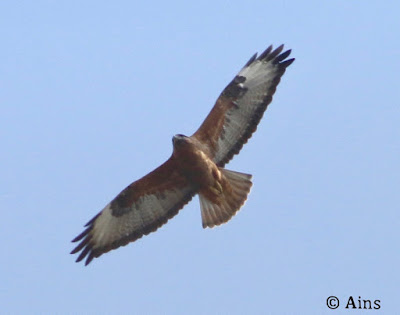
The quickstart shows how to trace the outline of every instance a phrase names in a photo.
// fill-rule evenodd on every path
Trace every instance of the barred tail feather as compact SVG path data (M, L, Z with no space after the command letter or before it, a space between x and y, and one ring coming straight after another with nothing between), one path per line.
M212 201L208 199L201 192L199 195L201 210L203 228L211 228L227 222L231 219L244 204L250 191L252 184L251 179L252 175L227 170L220 168L220 170L227 181L227 185L223 189L222 193L216 201Z

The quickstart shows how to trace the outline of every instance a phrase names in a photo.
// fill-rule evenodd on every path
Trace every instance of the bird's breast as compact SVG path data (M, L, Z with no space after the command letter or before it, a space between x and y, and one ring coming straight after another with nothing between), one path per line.
M194 147L180 150L179 154L175 155L177 162L178 167L182 175L185 177L192 183L199 187L204 187L215 184L213 183L221 177L221 173L216 165L202 150L198 148Z

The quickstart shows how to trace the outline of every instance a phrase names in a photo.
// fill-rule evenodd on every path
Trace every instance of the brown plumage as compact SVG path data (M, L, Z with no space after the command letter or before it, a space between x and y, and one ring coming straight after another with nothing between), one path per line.
M203 228L212 227L229 221L244 203L251 188L251 175L227 170L223 168L251 137L263 115L285 70L295 59L286 59L291 51L282 52L283 44L273 51L271 46L258 57L254 55L221 94L213 108L198 130L190 137L179 135L173 136L173 153L167 161L150 173L128 186L98 214L86 224L86 229L72 241L80 242L71 253L74 254L80 252L76 262L86 258L86 265L96 258L111 250L127 244L156 230L174 216L192 199L195 194L199 194Z

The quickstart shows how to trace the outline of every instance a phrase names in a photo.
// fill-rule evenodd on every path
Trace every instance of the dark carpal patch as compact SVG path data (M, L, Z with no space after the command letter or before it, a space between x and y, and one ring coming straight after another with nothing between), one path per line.
M247 79L243 76L236 76L231 82L224 90L222 93L225 96L229 98L236 99L244 95L244 94L247 90L247 88L242 85L246 80Z
M128 187L120 193L111 203L110 207L111 211L111 214L116 217L119 217L124 215L132 210L131 206L132 202L131 197L127 192Z
M164 192L162 191L160 191L157 195L158 198L162 200L165 200L166 198L166 196Z

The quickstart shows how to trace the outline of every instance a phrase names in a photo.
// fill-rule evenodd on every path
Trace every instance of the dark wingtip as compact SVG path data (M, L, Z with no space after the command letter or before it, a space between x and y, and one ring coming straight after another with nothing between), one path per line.
M273 46L271 45L261 54L260 55L257 59L258 60L266 61L267 62L272 60L274 62L272 63L277 63L282 64L288 66L294 61L294 58L287 61L284 61L291 53L292 50L290 49L282 53L280 52L282 52L284 48L284 44L283 44L274 49L273 51Z
M70 254L74 254L78 252L83 248L79 245L80 246L75 247L70 253Z
M89 252L91 248L88 246L86 247L85 247L76 260L76 262L79 262L84 259Z
M282 44L266 56L265 61L269 61L275 59L282 51L284 47L284 45Z
M89 242L91 238L89 235L79 243L71 252L71 254L74 254L78 252L86 246Z
M291 65L295 60L295 58L290 58L292 59L289 59L279 63L280 65L286 68L287 67Z
M296 59L293 58L288 60L284 60L291 54L292 50L291 49L284 51L286 52L281 53L284 48L284 44L282 44L273 50L273 46L271 45L257 57L257 53L252 56L249 60L244 66L243 68L246 68L256 60L265 61L267 62L273 60L271 61L275 64L279 64L278 63L286 68L287 67Z
M89 243L88 245L89 239L87 238L81 242L71 253L72 254L74 254L82 250L82 252L81 252L76 260L76 264L77 263L81 261L86 257L85 266L86 266L94 259L92 258L98 257L94 254L92 246L91 247Z
M262 52L258 58L258 60L261 60L265 58L265 57L269 55L272 50L273 46L271 44L263 53Z
M80 234L75 238L71 242L76 242L80 241L80 243L69 253L71 254L75 254L81 251L82 249L82 252L81 252L76 260L76 262L80 262L82 260L88 255L90 256L92 253L92 247L90 243L92 236L90 232L94 225L90 225ZM93 222L88 222L90 223L94 222L92 221L94 220L90 220Z
M291 54L291 49L290 49L286 51L276 57L275 60L277 62L283 61L285 59Z
M90 225L100 216L101 212L99 213L90 220L83 226L86 227Z
M92 254L94 253L92 251L88 256L85 262L85 266L87 266L93 259L94 258L96 257Z
M84 238L87 234L88 236L88 234L92 227L90 226L88 227L80 234L71 241L72 242L77 242Z

